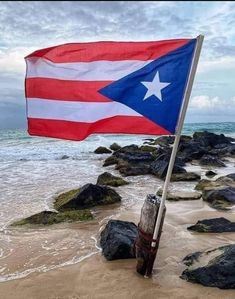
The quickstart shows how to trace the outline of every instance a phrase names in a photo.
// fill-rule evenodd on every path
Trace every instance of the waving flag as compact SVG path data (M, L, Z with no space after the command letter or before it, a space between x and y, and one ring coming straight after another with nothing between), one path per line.
M151 42L110 42L76 43L61 45L36 51L26 57L27 68L25 81L27 105L28 131L30 135L53 137L74 140L82 140L91 134L98 133L116 133L162 135L170 135L175 133L187 81L196 44L196 39L179 39Z

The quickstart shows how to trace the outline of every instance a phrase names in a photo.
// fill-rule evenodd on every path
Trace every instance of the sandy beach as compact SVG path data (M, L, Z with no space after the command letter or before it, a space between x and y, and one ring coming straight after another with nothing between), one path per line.
M51 299L100 298L148 298L199 299L199 298L216 299L224 298L229 299L234 299L235 294L233 290L221 290L217 288L204 287L200 285L187 282L178 277L186 267L180 262L186 255L195 251L215 248L222 245L231 244L235 242L235 236L233 233L213 234L202 234L189 232L186 228L189 224L195 223L199 219L218 217L224 216L231 220L235 217L233 213L219 212L210 208L200 200L194 201L167 203L167 214L165 222L158 255L154 267L153 277L148 279L137 274L135 270L136 262L134 259L113 261L109 262L99 252L77 264L71 266L67 266L44 273L34 273L24 278L8 281L0 284L0 290L1 298L14 299L21 299L28 298L37 299L46 298ZM119 213L114 219L118 219L132 221L137 224L138 223L141 203ZM80 227L86 225L81 223Z

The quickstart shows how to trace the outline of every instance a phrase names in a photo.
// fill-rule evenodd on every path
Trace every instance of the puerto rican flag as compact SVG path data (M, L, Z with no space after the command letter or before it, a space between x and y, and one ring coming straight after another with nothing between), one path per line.
M172 40L145 42L109 42L75 43L61 45L36 51L26 57L27 71L26 70L25 90L27 105L28 131L30 135L52 137L71 140L82 140L91 134L115 133L130 134L166 135L175 134L185 89L187 83L197 39L178 39Z

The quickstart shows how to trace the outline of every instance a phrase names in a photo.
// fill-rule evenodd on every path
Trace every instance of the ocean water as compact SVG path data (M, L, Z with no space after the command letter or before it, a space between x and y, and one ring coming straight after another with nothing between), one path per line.
M122 211L130 209L138 203L142 203L147 193L154 193L158 187L162 186L162 182L154 177L148 176L129 177L130 184L117 190L122 197L122 204L114 207L94 208L95 220L87 223L60 224L50 227L33 229L21 228L14 228L9 226L12 222L39 212L43 210L52 210L55 195L73 188L77 188L87 183L96 183L98 175L106 171L119 175L113 166L102 168L103 161L109 155L95 155L94 150L99 146L110 146L114 141L122 146L132 144L142 144L145 138L153 138L153 136L139 135L94 135L81 142L69 141L50 138L34 137L29 136L25 130L0 130L0 201L1 205L0 214L0 281L4 281L22 277L34 272L45 271L65 265L76 263L100 251L97 241L102 224L108 219L117 217ZM183 134L191 135L196 131L207 131L235 137L235 123L200 123L195 124L185 124ZM194 183L179 183L178 188L189 190L194 188ZM233 172L233 165L229 164L227 168L218 170L219 175ZM196 165L192 170L200 172L201 171Z

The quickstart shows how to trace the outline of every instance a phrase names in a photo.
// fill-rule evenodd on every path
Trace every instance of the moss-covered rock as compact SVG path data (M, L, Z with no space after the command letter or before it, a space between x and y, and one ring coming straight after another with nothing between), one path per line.
M230 187L235 187L235 173L231 173L231 174L217 178L216 181L218 183L221 185L232 186Z
M232 206L235 205L235 188L233 187L228 186L224 187L221 187L216 189L210 190L204 189L202 194L203 200L208 202L210 205L211 206L216 209L223 209L221 210L227 209Z
M205 179L200 180L196 186L195 185L195 190L211 190L220 188L228 186L235 188L235 174L233 173L225 176L223 176L218 178L214 181L209 180Z
M116 187L128 184L130 183L126 181L123 178L115 176L107 172L104 172L98 177L97 182L98 185L107 185Z
M235 232L235 222L232 222L225 218L221 217L219 218L217 218L200 220L194 225L188 227L187 229L190 230L198 232L207 233L216 233L231 232Z
M156 149L156 147L148 145L144 145L140 147L140 150L146 152L154 152Z
M97 148L94 152L94 153L98 154L102 154L111 153L113 152L109 149L105 147L101 146Z
M80 188L81 189L71 190L69 194L69 192L64 193L60 195L56 198L54 203L54 207L59 211L73 210L82 209L98 205L104 205L116 203L121 201L121 196L114 190L109 187L90 184L87 184Z
M200 180L201 176L196 173L192 172L188 172L184 173L178 173L172 174L171 179L171 181L191 181Z
M193 192L177 191L171 191L173 192L168 191L167 194L167 200L172 201L189 200L197 200L201 198L201 193L197 192ZM161 187L157 192L158 197L159 196L162 196L163 191Z
M174 143L174 141L175 137L173 136L160 136L162 137L158 137L154 142L155 145L166 146L167 146ZM153 145L153 144L154 143L150 144Z
M106 159L105 160L103 165L104 167L116 164L118 163L118 158L112 155L113 156L111 156Z
M83 209L85 210L79 210L67 211L58 213L50 211L44 211L31 216L21 220L13 223L12 226L33 225L49 225L62 222L68 222L81 221L90 220L94 219L92 213L88 210Z
M199 181L195 187L195 190L199 190L203 191L204 189L209 188L211 189L217 186L218 186L220 185L215 183L215 182L205 179L203 179Z
M65 205L67 203L79 194L80 190L81 189L72 189L72 190L65 192L56 197L54 203L54 208L57 210L59 210L61 206Z
M121 147L121 146L116 143L113 143L110 147L111 150L116 151L122 148Z

